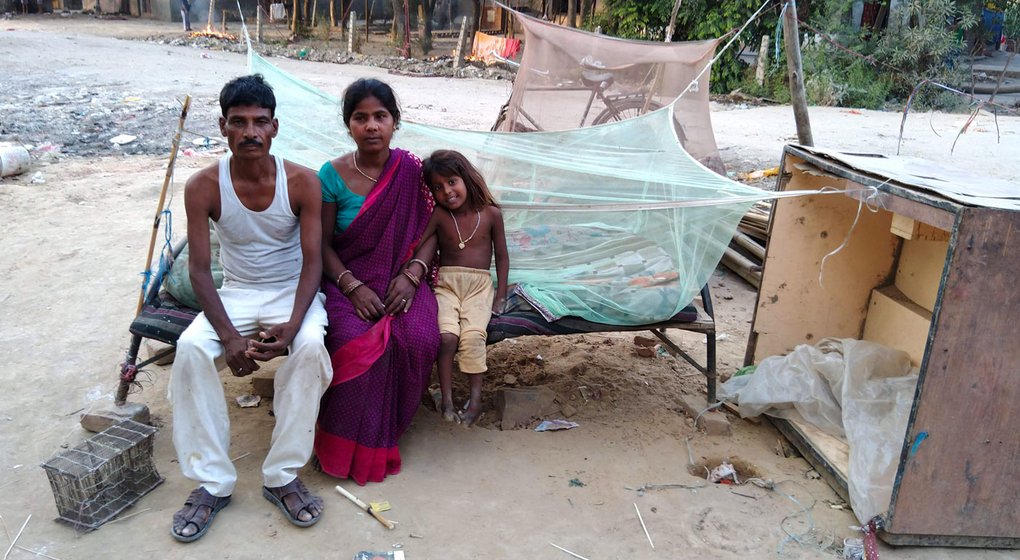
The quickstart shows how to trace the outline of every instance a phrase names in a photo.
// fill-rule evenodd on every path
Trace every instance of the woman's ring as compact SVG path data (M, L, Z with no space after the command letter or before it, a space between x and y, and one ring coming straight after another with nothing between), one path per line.
M406 298L405 298L401 300L401 304L406 304L407 300Z

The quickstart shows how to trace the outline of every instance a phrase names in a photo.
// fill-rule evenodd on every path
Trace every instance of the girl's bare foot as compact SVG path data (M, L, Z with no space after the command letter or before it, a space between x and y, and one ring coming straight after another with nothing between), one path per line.
M467 426L473 426L482 416L481 407L480 403L470 405L461 412L460 419L463 424Z
M443 419L447 421L453 422L460 423L461 420L457 413L456 413L454 405L452 404L442 406L442 411Z

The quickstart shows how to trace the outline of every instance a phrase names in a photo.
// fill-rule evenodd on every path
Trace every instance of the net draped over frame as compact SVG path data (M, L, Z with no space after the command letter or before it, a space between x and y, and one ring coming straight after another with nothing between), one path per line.
M511 10L524 30L526 45L504 116L494 128L501 131L568 130L631 117L668 105L673 105L677 135L686 151L708 167L720 173L724 172L711 125L709 106L709 72L700 73L711 63L718 41L658 42L620 39L546 22Z
M459 150L477 165L503 209L510 260L509 283L550 320L570 315L605 324L641 325L670 319L692 301L717 265L743 214L764 193L713 173L683 149L674 127L673 104L660 109L628 120L593 127L551 132L516 133L455 130L403 121L392 143L424 157L439 148ZM263 74L276 92L280 133L274 141L274 153L314 169L327 160L356 148L339 118L339 100L287 74L253 52L250 56L250 71Z

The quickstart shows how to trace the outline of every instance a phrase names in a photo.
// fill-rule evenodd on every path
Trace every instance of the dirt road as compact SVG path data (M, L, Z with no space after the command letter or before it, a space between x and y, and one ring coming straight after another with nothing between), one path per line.
M488 426L468 430L446 424L424 407L402 442L403 473L364 488L343 484L367 501L389 500L398 528L390 533L337 495L334 479L309 471L302 474L309 486L327 500L324 522L307 531L291 527L260 494L260 468L273 422L267 407L230 409L240 483L232 501L203 540L183 547L167 535L171 516L192 488L179 474L170 439L166 398L167 368L152 366L135 401L147 403L162 430L156 437L155 463L167 481L125 513L135 515L84 536L52 521L57 512L40 462L89 436L78 425L79 411L111 400L118 363L126 347L151 223L179 98L189 92L196 100L189 128L202 135L215 133L215 96L224 80L244 72L244 58L235 54L96 36L145 37L177 29L157 22L40 18L3 20L0 34L0 140L57 147L41 153L32 173L0 181L0 434L0 513L12 538L29 514L33 516L16 544L55 558L350 558L359 550L405 550L408 559L569 558L551 542L589 558L834 558L856 521L826 484L806 476L811 470L803 459L777 457L775 430L733 418L734 435L716 438L697 433L675 404L678 393L701 394L703 383L694 369L666 357L637 358L629 336L560 337L503 342L493 350L493 379L510 372L559 389L562 399L578 409L579 428L565 432L499 431ZM378 69L275 59L275 63L327 92L337 93L357 76L379 76L396 86L409 119L467 129L487 129L510 90L507 82L399 77ZM718 107L713 117L724 159L734 171L776 166L782 143L794 135L790 109ZM816 141L826 147L894 152L900 115L841 109L812 109ZM969 167L1017 179L1019 119L999 118L999 144L991 118L981 117L960 141L953 159ZM728 374L741 364L754 293L740 280L720 272L712 281L720 327L720 368ZM644 483L699 485L702 480L688 473L687 464L728 457L745 462L778 483L775 493L748 486L634 491ZM904 153L945 159L964 115L913 115L908 122ZM1020 558L1015 552L882 548L883 558ZM179 159L172 203L177 233L184 229L180 189L185 177L216 157L198 152ZM224 379L228 399L251 391L246 379ZM598 388L602 398L585 403L575 389L581 384ZM634 511L637 503L656 548L651 549ZM139 137L121 148L108 144L119 133ZM700 354L702 341L677 333L686 347ZM26 550L15 547L10 559L33 558Z

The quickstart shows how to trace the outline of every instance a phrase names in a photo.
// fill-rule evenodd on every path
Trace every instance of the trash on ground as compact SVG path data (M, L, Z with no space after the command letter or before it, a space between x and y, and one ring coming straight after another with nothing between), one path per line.
M45 184L46 181L42 172L38 170L32 177L29 183L36 184Z
M576 478L569 480L569 486L572 487L582 487L586 486L586 484Z
M380 512L387 511L391 509L391 504L387 501L379 501L377 502L369 502L369 507L375 511Z
M243 408L256 407L260 404L261 398L259 395L249 394L244 395L236 396L235 400L239 407Z
M125 145L130 143L136 140L137 136L125 134L121 134L114 137L110 139L110 142L116 145Z
M711 470L707 478L708 481L712 483L731 484L739 484L736 469L728 461L724 461Z
M193 139L192 142L193 145L199 147L209 147L218 143L218 140L211 138L206 136Z
M395 551L379 552L361 551L355 554L352 560L404 560L405 556L404 551L400 550Z
M546 420L542 422L534 429L536 432L553 431L571 429L579 426L580 424L570 421L558 419Z

